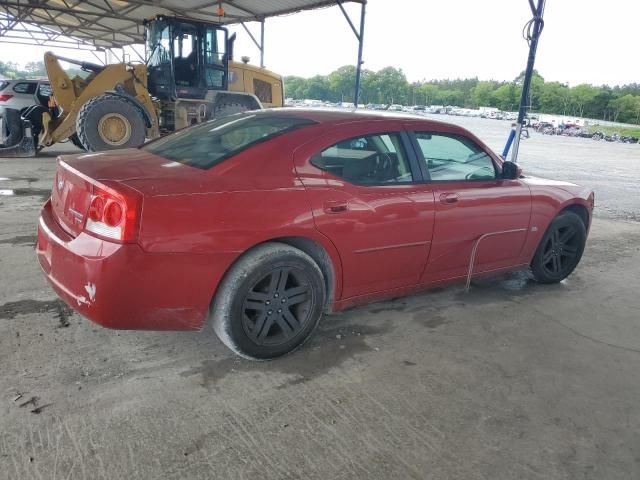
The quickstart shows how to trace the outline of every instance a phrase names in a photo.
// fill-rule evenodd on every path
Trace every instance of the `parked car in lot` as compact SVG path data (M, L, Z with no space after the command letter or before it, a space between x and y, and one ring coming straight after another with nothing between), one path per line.
M569 183L525 176L515 164L504 161L471 133L460 127L413 116L331 110L272 109L242 113L189 128L133 149L59 157L51 198L44 204L39 221L37 255L46 277L60 297L84 316L106 327L125 329L192 330L212 327L226 345L244 357L260 359L276 357L294 350L310 336L324 312L334 312L351 306L402 295L471 277L530 267L537 282L556 283L567 277L580 262L591 221L594 198L591 190Z
M47 107L49 97L51 94L51 89L48 81L20 79L4 80L0 79L0 108L10 108L20 110L35 104L40 104Z

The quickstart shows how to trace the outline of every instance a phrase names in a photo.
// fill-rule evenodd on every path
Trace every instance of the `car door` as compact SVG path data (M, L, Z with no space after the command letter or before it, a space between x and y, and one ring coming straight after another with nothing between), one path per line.
M416 181L419 177L418 163L406 133L398 126L384 122L369 122L363 125L348 125L330 132L298 149L295 153L296 170L307 191L317 229L334 243L341 256L343 279L342 299L400 288L418 283L427 261L433 232L434 210L434 198L431 186Z
M435 226L429 261L422 277L422 282L434 282L466 276L474 246L477 242L477 253L474 272L487 272L523 263L522 251L529 229L531 210L531 194L528 186L518 179L514 180L502 179L500 165L493 153L465 134L433 131L415 131L411 135L423 173L432 185L435 199Z

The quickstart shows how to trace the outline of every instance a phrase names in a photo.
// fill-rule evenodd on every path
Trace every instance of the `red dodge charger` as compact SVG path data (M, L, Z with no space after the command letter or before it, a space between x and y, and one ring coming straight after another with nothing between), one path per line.
M573 271L582 256L592 216L594 193L574 184L524 176L515 164L503 160L464 128L420 118L325 110L274 109L238 114L180 131L135 149L59 157L51 198L43 207L39 221L37 255L45 275L60 297L84 316L105 327L124 329L197 330L209 321L221 340L235 352L250 359L272 358L292 351L309 337L323 313L413 292L448 282L470 280L472 276L530 267L537 282L559 282Z

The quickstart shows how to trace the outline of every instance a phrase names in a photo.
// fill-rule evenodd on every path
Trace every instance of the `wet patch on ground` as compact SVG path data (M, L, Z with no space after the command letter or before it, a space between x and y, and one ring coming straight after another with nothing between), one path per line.
M10 238L4 239L0 239L0 244L9 244L15 246L30 246L35 248L37 241L37 235L21 235Z
M49 312L53 313L55 318L59 320L58 327L65 327L69 326L69 318L73 313L72 309L60 300L39 301L28 299L14 302L8 302L0 306L0 319L10 320L20 315L24 315Z
M30 183L32 183L40 180L39 178L33 177L0 177L0 181L24 181Z
M201 376L201 385L208 389L216 388L218 382L230 374L241 372L257 372L267 375L275 373L288 375L294 377L275 387L281 389L305 383L326 373L360 354L375 351L376 347L370 345L372 339L389 331L389 326L378 326L351 324L342 322L328 322L325 326L318 329L309 341L293 355L289 355L272 361L264 362L254 362L234 357L217 360L204 360L200 366L184 371L180 375L184 377Z
M41 188L17 188L13 189L13 196L22 197L39 197L43 202L49 199L51 195L51 189Z
M442 325L447 324L451 322L445 317L441 315L433 314L435 315L428 314L424 314L416 313L413 318L419 323L425 327L429 329L435 329Z
M454 295L455 299L465 305L470 302L477 304L491 303L503 300L510 297L534 295L547 286L536 283L529 269L511 272L500 275L476 278L472 281L469 292L462 290Z

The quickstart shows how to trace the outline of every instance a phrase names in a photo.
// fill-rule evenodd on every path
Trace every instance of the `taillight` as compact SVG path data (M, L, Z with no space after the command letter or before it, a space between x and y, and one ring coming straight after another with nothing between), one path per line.
M85 225L85 230L102 238L124 242L131 242L136 240L138 232L141 207L141 194L124 185L108 181L109 185L102 184L93 187L93 192Z
M14 97L13 96L13 95L4 94L0 94L0 101L7 101Z

